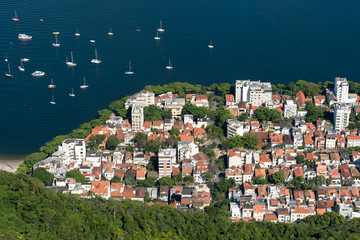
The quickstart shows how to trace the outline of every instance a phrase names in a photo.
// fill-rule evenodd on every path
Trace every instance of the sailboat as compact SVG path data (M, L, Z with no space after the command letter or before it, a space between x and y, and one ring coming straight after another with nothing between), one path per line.
M50 89L56 88L56 85L54 85L53 80L52 78L51 80L51 84L48 85L48 88L52 88Z
M19 19L17 15L17 13L15 10L14 14L14 18L13 16L12 21L17 22L19 22Z
M78 64L74 63L73 58L73 54L71 50L71 61L68 61L68 58L66 58L66 63L65 61L66 65L67 65L71 67L73 67L77 65Z
M60 44L58 43L57 36L59 34L54 34L55 36L55 43L53 43L51 44L55 47L60 47Z
M91 63L98 64L102 63L101 62L101 60L98 60L97 57L97 49L95 49L95 59L93 59L92 58Z
M8 72L6 73L5 74L6 77L13 78L13 75L11 73L10 66L8 62Z
M162 20L160 20L160 27L156 30L159 32L164 32L165 30L164 28L163 30L162 24Z
M56 103L54 99L54 93L52 91L52 101L51 99L50 104L55 105Z
M110 26L110 30L107 34L110 36L113 36L112 28Z
M75 95L72 87L71 89L71 93L69 93L70 98L71 97L75 97Z
M156 40L160 40L160 38L158 32L157 30L156 35L154 38Z
M19 67L18 65L18 69L23 72L25 71L24 64L23 66L23 61L20 60L20 64L21 63Z
M139 25L136 30L138 32L142 31L141 30Z
M208 46L208 48L212 48L210 49L214 48L212 41L211 39L210 42Z
M166 69L170 70L174 68L173 67L171 63L170 58L169 59L169 63L167 67L166 65Z
M82 89L88 88L88 85L87 85L85 77L83 77L84 83L84 84L79 87Z
M125 75L133 75L134 73L132 70L131 65L131 61L129 61L129 70L125 72Z
M80 34L77 27L77 32L75 34L76 37L79 37L80 35Z
M5 60L4 58L5 62L8 62L7 53L5 53Z

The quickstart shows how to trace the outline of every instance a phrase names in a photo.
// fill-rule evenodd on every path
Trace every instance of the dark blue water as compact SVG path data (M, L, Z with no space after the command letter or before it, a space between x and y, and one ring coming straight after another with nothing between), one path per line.
M104 108L112 101L140 90L146 85L182 81L207 85L223 82L233 83L237 79L258 79L275 83L294 81L301 79L317 82L331 80L340 75L354 81L359 80L360 49L360 32L359 1L289 0L221 0L179 1L157 0L88 1L50 0L46 1L34 0L15 1L3 0L0 4L0 127L0 154L22 155L35 151L45 142L57 135L66 133L95 117L97 111ZM3 74L8 68L3 60L6 51L15 79L7 79ZM47 87L52 77L57 87L54 92L56 105L50 105L51 92ZM74 54L74 59L78 66L70 69L64 63L71 50ZM161 18L165 31L158 42L153 39ZM17 67L21 57L31 58L30 62L25 63L26 72L18 72ZM26 33L34 36L31 42L20 42L17 38L18 33ZM97 66L90 64L96 48L102 63ZM124 76L130 59L136 75L130 77ZM59 31L60 48L53 47L53 31ZM46 71L46 77L36 79L29 75L36 70ZM84 75L90 87L86 90L79 90ZM10 20L16 9L21 22L15 23ZM170 72L165 69L170 56L174 69ZM214 49L207 49L209 39L213 39ZM76 98L70 98L68 94L73 86ZM113 38L107 35L110 25L114 33ZM81 35L78 39L74 36L77 26ZM96 39L96 44L90 44L89 39ZM139 24L142 32L135 31Z

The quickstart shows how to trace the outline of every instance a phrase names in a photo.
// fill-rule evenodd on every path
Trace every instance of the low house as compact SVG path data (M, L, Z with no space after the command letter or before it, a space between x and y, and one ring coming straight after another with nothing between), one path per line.
M295 222L299 220L301 220L308 216L313 215L315 214L313 210L309 208L297 207L295 207L293 211L291 213L291 222Z
M111 195L110 192L110 181L92 181L91 184L91 190L90 190L94 195L107 199L109 199Z
M290 223L290 217L289 210L286 208L278 208L277 210L278 222L286 223Z

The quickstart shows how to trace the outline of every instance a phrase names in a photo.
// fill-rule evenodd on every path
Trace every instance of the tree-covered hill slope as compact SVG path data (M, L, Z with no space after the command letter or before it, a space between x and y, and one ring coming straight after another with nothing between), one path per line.
M0 171L0 239L139 239L360 239L360 222L357 218L348 222L335 213L307 218L302 224L277 224L261 222L249 223L231 223L228 219L227 214L218 208L207 208L205 212L182 212L169 206L164 207L156 204L151 206L129 200L121 202L96 198L90 199L82 199L77 196L71 196L63 194L44 188L40 181L22 174L16 174Z

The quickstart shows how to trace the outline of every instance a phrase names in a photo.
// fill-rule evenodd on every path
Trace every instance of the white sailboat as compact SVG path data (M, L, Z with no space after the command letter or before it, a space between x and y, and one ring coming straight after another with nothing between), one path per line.
M170 58L169 59L169 63L167 67L166 65L166 69L170 70L174 68L173 67L171 63Z
M159 32L164 32L165 30L164 28L163 30L162 24L162 20L160 20L160 27L156 30Z
M56 88L56 86L53 82L53 79L51 79L51 82L48 86L48 88L52 88L50 89Z
M76 37L79 37L80 35L79 30L78 32L78 27L77 30L75 34Z
M13 74L12 76L9 63L8 61L8 72L6 73L5 74L6 77L13 78Z
M23 61L20 60L20 66L18 66L18 69L23 72L25 71L24 64L23 66Z
M156 40L160 40L159 33L158 35L158 31L156 31L156 36L153 38Z
M98 60L97 56L98 58L97 53L97 49L95 49L95 58L91 60L91 63L98 64L102 63L101 62L101 60Z
M83 77L84 83L84 84L79 87L82 89L88 88L88 85L87 85L85 77Z
M129 61L129 70L125 72L125 75L133 75L134 73L132 70L131 65L131 61Z
M107 34L110 36L113 36L112 28L110 26L110 30Z
M17 22L19 22L19 19L17 15L17 13L15 10L14 14L14 18L13 16L12 21Z
M52 101L51 99L50 104L55 105L56 103L54 99L54 94L52 90Z
M68 61L68 58L66 58L66 63L65 61L66 65L67 65L71 67L73 67L77 65L78 64L74 63L73 58L73 54L71 50L71 61Z
M208 48L212 48L210 49L214 48L212 41L211 39L210 42L208 46Z
M60 43L58 43L57 35L59 34L54 34L55 36L55 43L53 43L51 44L55 47L60 47Z
M5 52L5 60L4 58L5 62L8 62L7 52L6 54Z
M71 97L75 97L75 95L72 87L71 89L71 93L69 93L70 98Z

